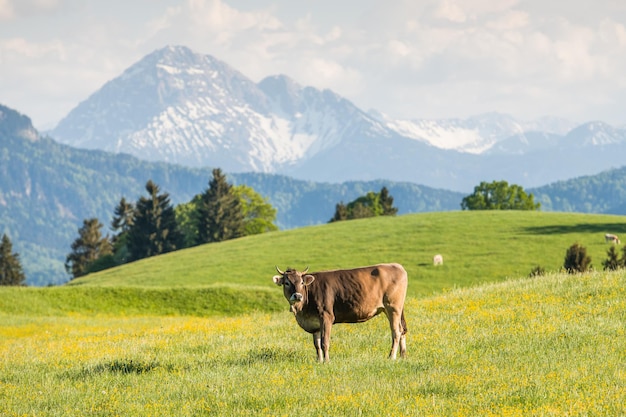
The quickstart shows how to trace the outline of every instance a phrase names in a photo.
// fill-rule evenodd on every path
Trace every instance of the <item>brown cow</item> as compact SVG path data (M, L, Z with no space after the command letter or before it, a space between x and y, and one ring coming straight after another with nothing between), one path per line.
M313 341L319 362L328 362L331 328L334 323L355 323L364 322L384 311L391 327L392 345L388 358L395 359L399 348L401 358L406 355L406 336L407 328L403 312L408 280L406 270L398 263L388 263L346 270L323 271L307 274L308 268L301 272L294 269L288 269L284 272L276 267L279 274L273 277L274 283L283 287L284 295L290 304L290 311L294 313L297 322L301 328L313 335Z

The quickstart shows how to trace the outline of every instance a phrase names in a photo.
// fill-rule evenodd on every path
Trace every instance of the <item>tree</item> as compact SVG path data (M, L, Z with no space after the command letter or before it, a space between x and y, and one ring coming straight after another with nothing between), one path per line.
M527 194L521 186L514 184L510 185L505 181L495 181L488 183L484 181L474 188L474 193L463 198L461 205L462 210L540 210L540 203L535 203L533 194Z
M113 265L119 265L127 262L129 257L128 242L128 233L134 224L135 208L133 204L122 197L115 209L111 224L112 231L116 233L112 238L113 250Z
M622 248L622 255L620 259L619 260L619 267L622 268L626 268L626 246L625 244Z
M393 207L393 197L389 193L386 187L383 186L379 194L379 202L382 209L382 215L396 215L398 211L398 207Z
M191 247L197 244L198 238L198 208L200 204L201 198L200 194L197 194L190 202L178 204L175 208L175 215L178 226L183 236L183 247Z
M348 220L348 211L346 206L343 202L343 201L337 204L336 203L336 208L335 212L333 216L329 221L329 223L332 222Z
M604 261L603 262L603 269L612 271L616 270L620 268L620 262L618 258L618 253L616 247L612 244L607 252L607 254L608 258Z
M278 227L274 224L277 212L275 208L265 199L252 188L245 185L239 185L232 188L234 194L239 199L243 215L243 233L245 236L263 233L278 230Z
M173 251L181 247L183 238L177 226L174 209L170 202L169 194L160 192L159 187L149 179L145 188L148 193L148 197L140 197L135 206L134 224L128 229L128 240L129 260L132 261Z
M398 209L393 206L393 198L389 193L386 187L383 187L379 193L371 191L364 195L359 197L346 205L342 202L336 205L336 209L335 213L329 222L371 217L385 215L396 215Z
M103 226L97 218L91 218L83 220L83 226L78 230L79 236L71 245L72 252L67 255L65 263L66 270L75 278L85 275L90 272L89 268L95 261L104 256L112 254L112 246L107 236L103 237L100 230Z
M21 263L19 258L19 254L12 252L12 244L9 238L6 234L3 234L0 244L0 286L18 286L25 285L25 276L23 272Z
M115 206L114 215L111 224L111 229L116 232L118 232L118 235L127 233L130 230L134 223L135 210L134 206L131 202L127 202L123 196L120 201L116 207Z
M585 247L577 243L575 243L567 249L565 257L563 266L566 271L571 274L576 273L581 273L586 272L592 268L591 262L591 258L587 254Z
M209 186L201 195L201 200L198 209L198 244L223 241L243 236L244 232L244 216L240 200L232 190L232 186L226 181L226 177L218 167L212 171L213 177L209 182Z

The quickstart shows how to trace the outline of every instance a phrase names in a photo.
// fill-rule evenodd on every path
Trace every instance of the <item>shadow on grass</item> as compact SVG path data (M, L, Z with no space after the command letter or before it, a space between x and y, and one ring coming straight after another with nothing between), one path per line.
M541 226L521 227L520 229L521 233L541 235L579 233L599 233L603 234L608 233L619 233L623 232L626 233L626 217L624 223L601 223L593 224L581 223L573 225L555 225Z
M258 349L252 349L248 351L246 355L233 361L237 365L251 365L257 363L293 362L299 360L298 353L296 350L262 348Z
M163 365L155 361L137 361L130 359L115 359L117 360L109 361L93 366L83 368L76 372L70 372L65 375L71 379L83 379L87 377L93 377L107 373L112 374L122 374L126 375L137 374L144 374L156 370L157 368L161 368L165 369L169 372L173 371L173 366L167 365Z

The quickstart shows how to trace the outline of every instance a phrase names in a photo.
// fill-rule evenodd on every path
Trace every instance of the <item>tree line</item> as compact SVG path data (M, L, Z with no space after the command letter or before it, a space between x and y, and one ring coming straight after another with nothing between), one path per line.
M228 183L220 168L212 170L213 176L205 190L190 201L174 207L170 201L169 194L161 191L158 185L149 179L145 187L148 196L141 196L134 204L123 197L115 208L110 225L112 236L102 234L103 225L98 218L85 219L65 261L65 268L74 278L129 262L201 244L221 241L275 230L276 209L251 188L244 185L234 186ZM521 187L516 185L510 185L505 181L484 182L476 187L473 194L464 198L461 204L462 208L470 210L497 209L539 209L539 204L534 203L532 194L527 195ZM396 215L399 209L393 206L393 198L385 186L378 193L371 191L346 204L342 201L335 205L335 213L328 223L385 215ZM0 247L0 285L23 285L25 280L18 254L11 254L11 242L5 234Z
M201 244L221 241L275 230L276 209L250 187L244 185L234 186L228 183L220 168L214 169L207 188L188 202L175 206L171 204L168 193L162 192L157 184L150 179L145 187L148 196L141 196L134 204L123 197L115 208L111 223L112 236L102 234L103 224L96 218L85 219L65 261L66 270L75 278L94 272L141 259ZM463 198L461 205L462 210L539 210L541 205L535 202L533 194L527 194L521 186L503 181L494 181L490 183L482 182L476 186L473 193ZM378 193L371 191L346 204L342 201L336 204L334 216L327 222L334 222L385 215L396 215L399 209L393 206L393 198L385 186ZM4 234L0 247L0 285L23 285L25 281L18 254L13 254L10 240ZM585 270L590 263L583 254L585 248L571 249L575 255L566 255L581 262L573 268L566 260L565 270ZM621 259L617 259L617 253L609 253L604 269L614 269L626 266L626 250ZM537 275L543 272L541 267L537 267L530 275Z
M335 212L329 223L333 222L378 216L385 215L396 215L398 211L398 207L393 207L393 198L389 193L387 188L383 186L379 194L371 191L365 195L359 197L346 205L342 201L336 205Z
M171 202L168 193L162 192L157 184L150 179L145 186L146 194L133 203L122 197L115 208L111 223L112 236L102 234L103 224L96 218L85 219L76 239L71 246L71 252L67 255L65 263L66 270L75 278L94 272L141 259L162 254L197 245L221 241L279 229L275 224L276 210L263 198L251 188L244 185L236 186L229 184L221 170L218 168L213 170L208 186L202 193L194 196L192 200L174 207Z

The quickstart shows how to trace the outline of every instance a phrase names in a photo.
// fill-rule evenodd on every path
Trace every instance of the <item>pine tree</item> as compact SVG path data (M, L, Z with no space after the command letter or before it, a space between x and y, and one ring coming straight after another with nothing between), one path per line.
M379 203L382 208L382 215L389 215L393 216L397 214L398 208L393 206L393 197L389 193L387 188L383 186L379 194Z
M348 215L349 215L347 207L343 202L336 204L336 208L335 213L331 219L330 218L329 223L333 222L340 221L348 220Z
M83 220L83 225L79 230L79 236L71 245L72 252L66 256L65 266L66 270L75 278L85 275L89 272L89 267L97 260L102 257L112 254L112 246L107 236L103 237L100 230L103 226L96 217Z
M112 240L114 256L113 256L114 264L119 265L127 262L129 257L128 242L128 233L134 223L135 209L133 203L127 201L123 196L115 209L111 224L111 230L117 234L113 236Z
M569 247L567 251L564 259L564 263L563 267L567 272L572 274L577 273L581 273L586 272L592 268L591 261L591 257L587 256L587 252L585 247L577 243L576 243Z
M12 243L6 234L3 234L0 244L0 285L5 286L18 286L25 285L25 278L19 258L19 254L15 253L12 253Z
M622 255L620 259L619 260L619 267L622 268L626 268L626 246L625 244L622 248Z
M128 240L129 260L132 261L173 251L180 248L183 242L183 237L177 226L174 209L167 193L160 194L160 188L149 179L145 188L148 193L148 197L140 197L135 206L134 222L128 231Z
M113 231L118 232L118 235L126 233L133 226L134 222L134 211L135 213L134 205L126 200L123 196L120 201L116 207L114 211L114 216L111 223L111 227Z
M607 252L607 254L608 258L604 261L603 262L603 269L612 271L616 270L620 268L620 263L618 257L618 253L616 247L612 244Z
M198 244L223 241L243 236L244 230L244 217L242 207L240 200L232 190L232 186L227 181L224 175L218 167L212 171L213 177L209 183L209 188L205 190L201 196L201 201L198 208Z

